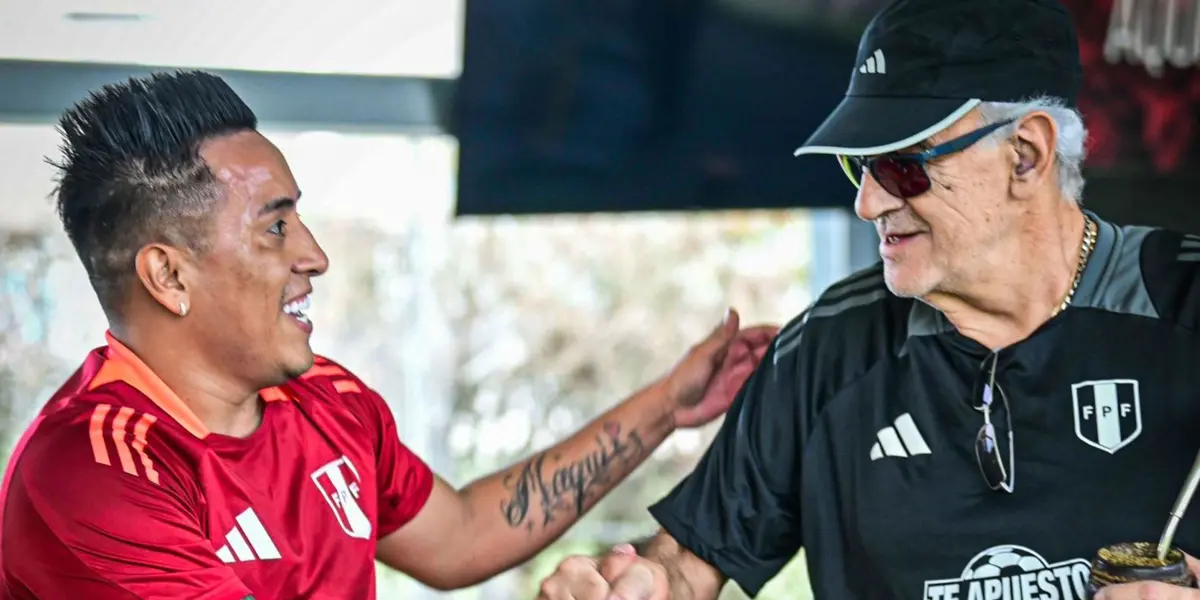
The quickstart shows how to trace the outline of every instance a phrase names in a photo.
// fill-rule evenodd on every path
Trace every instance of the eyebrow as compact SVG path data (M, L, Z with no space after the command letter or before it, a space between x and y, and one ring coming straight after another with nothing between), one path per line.
M265 204L259 211L259 216L263 216L278 211L294 208L297 204L301 195L299 192L295 199L287 197L283 197L275 199Z

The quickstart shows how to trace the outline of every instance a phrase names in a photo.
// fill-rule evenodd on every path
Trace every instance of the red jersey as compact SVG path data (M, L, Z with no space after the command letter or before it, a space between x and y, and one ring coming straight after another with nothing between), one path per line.
M401 527L418 513L431 493L434 478L429 468L400 442L388 405L359 379L332 361L320 358L309 372L285 385L262 391L266 404L260 427L246 439L209 433L187 406L127 348L109 335L108 345L91 352L81 367L53 397L21 439L12 457L0 491L3 519L0 528L0 598L9 599L75 599L102 600L156 598L211 600L373 599L376 540Z

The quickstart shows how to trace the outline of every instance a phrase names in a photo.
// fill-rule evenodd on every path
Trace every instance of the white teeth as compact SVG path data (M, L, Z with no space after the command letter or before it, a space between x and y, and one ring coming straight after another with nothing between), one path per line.
M307 295L303 297L287 304L283 307L283 311L287 314L295 317L305 323L309 322L306 312L311 306L311 297Z

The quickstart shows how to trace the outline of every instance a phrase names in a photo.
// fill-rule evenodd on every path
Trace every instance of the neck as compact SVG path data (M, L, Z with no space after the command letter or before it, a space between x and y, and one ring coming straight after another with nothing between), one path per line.
M163 323L157 316L141 326L112 327L113 334L135 353L170 389L174 391L210 432L235 437L246 437L256 430L261 420L262 406L257 390L223 374L221 369L206 363L203 357L178 341L179 323Z
M989 248L973 268L970 285L950 286L951 291L935 292L921 299L943 313L959 332L992 349L1005 347L1028 337L1055 314L1072 288L1080 262L1080 249L1085 233L1085 218L1076 203L1057 199L1040 212L1023 214L1014 234Z

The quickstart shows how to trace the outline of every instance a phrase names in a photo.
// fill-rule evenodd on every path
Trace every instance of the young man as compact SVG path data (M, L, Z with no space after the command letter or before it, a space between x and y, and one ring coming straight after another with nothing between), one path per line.
M815 598L823 600L1081 600L1088 597L1089 562L1101 547L1121 541L1156 542L1200 444L1200 237L1141 227L1117 227L1080 208L1085 131L1075 103L1082 75L1072 18L1055 0L899 0L879 13L864 34L845 100L797 153L836 155L859 187L855 212L878 229L882 263L835 284L782 332L736 402L722 430L694 472L651 510L663 529L638 557L625 548L600 560L573 556L543 586L542 600L713 600L729 579L754 596L803 546ZM1104 589L1104 599L1199 599L1198 591L1145 582ZM1179 527L1176 543L1187 552L1200 551L1200 522L1191 515Z
M18 444L0 491L3 514L0 543L0 596L11 599L85 598L92 600L171 598L218 600L306 598L373 598L375 558L439 589L475 584L519 563L552 542L638 465L674 428L699 426L722 414L774 333L767 327L740 332L733 313L666 376L630 397L564 442L515 467L455 490L401 443L389 407L362 379L310 349L309 295L329 261L297 214L300 192L281 153L255 130L256 117L222 80L201 72L149 77L105 88L67 112L60 123L65 139L57 208L110 322L107 345L95 350L49 402Z

